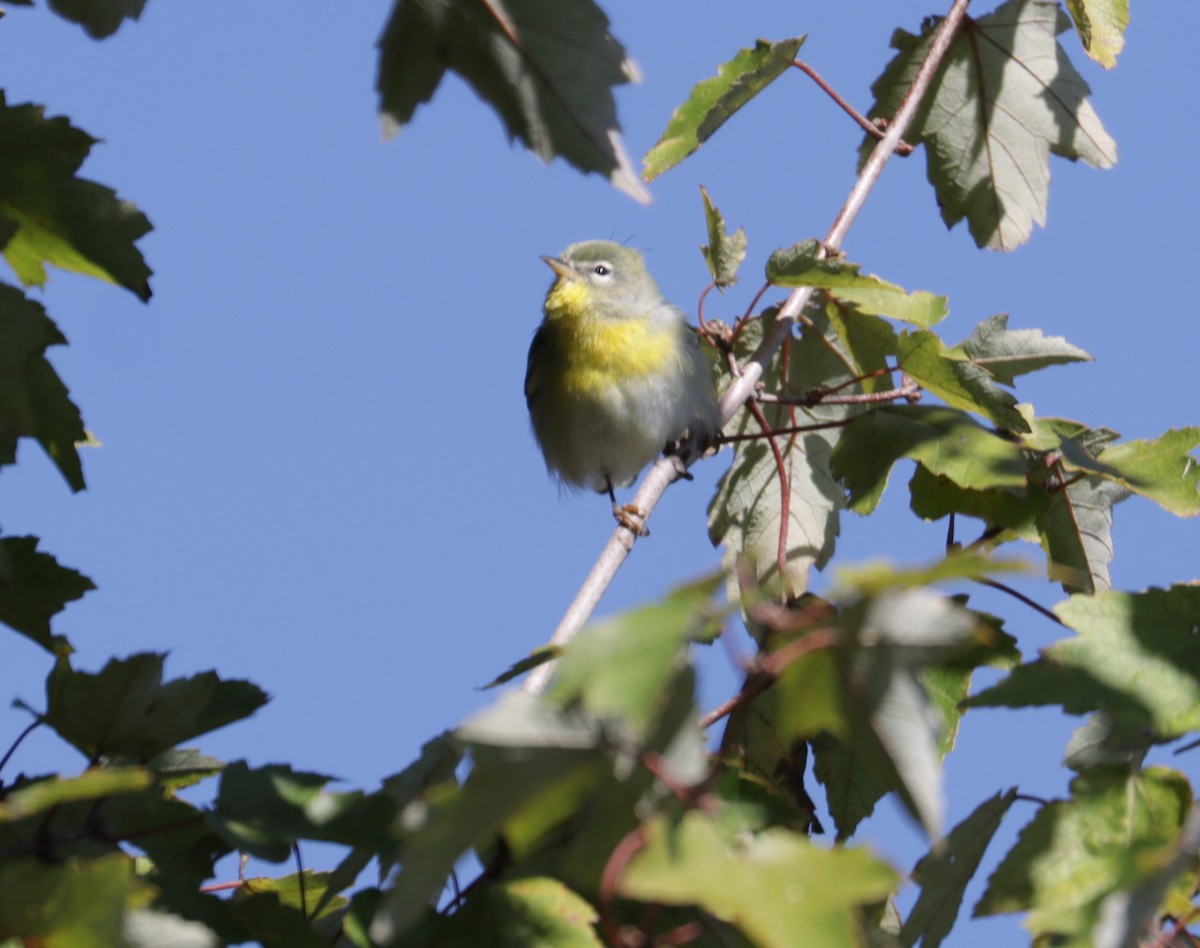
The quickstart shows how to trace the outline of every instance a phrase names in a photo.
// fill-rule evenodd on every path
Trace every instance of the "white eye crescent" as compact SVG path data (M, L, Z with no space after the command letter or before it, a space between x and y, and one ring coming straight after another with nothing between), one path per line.
M605 277L611 274L612 270L610 265L606 263L597 263L593 268L593 273L601 277Z

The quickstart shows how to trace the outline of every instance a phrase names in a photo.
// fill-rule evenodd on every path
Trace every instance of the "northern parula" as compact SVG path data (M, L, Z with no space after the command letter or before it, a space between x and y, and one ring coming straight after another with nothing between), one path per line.
M636 511L618 507L613 489L631 484L643 468L665 450L687 445L696 450L712 444L720 423L714 386L697 338L679 309L665 301L640 252L608 241L591 240L571 245L557 257L541 257L556 274L544 304L544 318L533 339L528 356L525 393L533 430L548 468L563 484L609 494L618 521L640 531L640 523L631 525L623 514Z

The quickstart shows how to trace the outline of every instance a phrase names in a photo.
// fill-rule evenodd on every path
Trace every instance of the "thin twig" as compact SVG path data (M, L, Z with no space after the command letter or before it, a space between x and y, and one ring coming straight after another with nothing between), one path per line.
M877 140L882 138L884 134L883 130L860 113L844 99L808 64L800 60L793 60L793 66L806 74L840 107L861 127L871 136ZM896 153L906 156L914 152L914 146L901 140L896 148Z
M1015 589L997 581L983 577L973 577L974 581L980 584L997 590L1015 598L1057 624L1065 625L1064 621L1053 612Z
M17 737L2 758L0 758L0 773L2 771L25 738L44 722L39 718L30 723Z
M895 153L938 69L966 13L969 0L955 0L939 27L909 90L884 135L872 151L817 254L822 258L839 249L891 156ZM615 529L550 639L550 644L561 648L584 626L638 538L623 524ZM795 321L813 294L812 287L794 288L779 310L770 335L765 337L744 367L742 377L733 380L718 401L722 428L755 390L773 356L792 331ZM687 470L678 456L665 456L654 463L643 477L631 503L649 516L668 487ZM525 691L537 694L544 690L553 672L554 663L547 662L533 670L522 685Z

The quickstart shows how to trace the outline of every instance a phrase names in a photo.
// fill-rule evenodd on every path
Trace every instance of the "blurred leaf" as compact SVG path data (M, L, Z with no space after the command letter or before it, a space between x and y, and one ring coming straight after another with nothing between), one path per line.
M1113 723L1114 735L1135 737L1146 732L1166 740L1200 729L1200 640L1195 633L1200 612L1200 586L1176 585L1167 590L1151 589L1138 594L1099 592L1092 596L1075 595L1055 608L1057 615L1079 635L1048 647L1038 660L1016 668L1006 679L967 700L971 707L1016 707L1059 705L1071 715L1104 710Z
M138 20L147 0L49 0L50 9L66 19L81 24L92 38L103 39L115 33L125 19Z
M661 601L591 624L566 647L548 694L549 700L565 704L578 701L588 714L601 718L618 717L628 724L635 736L644 735L660 715L669 681L685 663L687 641L698 635L712 636L704 629L720 619L711 599L723 578L718 574L677 590Z
M328 948L328 942L311 924L297 908L284 902L277 891L265 891L230 901L229 906L230 913L250 937L243 940L252 940L263 948Z
M856 907L886 897L897 880L893 871L863 850L818 848L796 833L774 828L752 837L732 834L711 816L692 809L675 825L661 818L646 824L646 842L618 883L618 892L629 898L670 905L695 905L742 930L755 944L767 948L793 948L797 945L826 946L853 944L857 928Z
M113 795L136 792L153 784L153 775L141 768L94 768L76 777L66 778L53 777L28 783L9 793L0 801L0 822L20 820L72 802L99 800Z
M243 680L222 681L214 672L162 682L163 660L162 654L142 653L126 659L111 659L98 674L74 671L61 659L47 680L48 708L44 720L65 739L92 760L114 754L143 761L184 741L249 716L266 702L267 696L256 686Z
M85 486L76 444L87 437L78 408L71 402L67 389L45 356L47 347L66 344L66 340L40 304L28 299L16 288L0 282L0 466L15 463L18 437L35 437L75 492Z
M780 477L780 468L768 442L761 437L736 443L733 461L721 479L708 513L709 536L714 545L723 545L723 563L730 573L735 562L749 562L759 578L796 596L805 591L811 566L821 567L830 559L838 531L842 492L831 476L829 466L830 450L842 433L835 427L776 436L775 441L783 459L786 491ZM822 313L812 313L815 331L808 331L798 340L788 340L764 372L763 381L768 391L798 391L847 381L850 376L847 364L827 343L828 322ZM795 425L838 421L859 410L857 406L838 405L803 408L780 405L764 405L762 411L773 431ZM758 421L743 407L725 428L725 434L762 435ZM743 358L760 342L764 329L761 320L753 320L740 334L735 352ZM785 576L779 575L781 525L786 523ZM763 318L769 322L777 311L769 311ZM786 378L781 366L788 365Z
M960 487L975 489L997 488L1021 491L1026 488L1027 462L1019 445L986 429L965 413L951 408L913 405L876 408L854 419L844 430L831 458L833 474L846 484L851 510L865 514L873 510L882 494L891 468L900 457L912 458L934 474L943 475Z
M973 912L977 916L1016 911L1029 911L1025 925L1036 935L1053 935L1076 944L1092 944L1090 934L1099 918L1101 904L1114 892L1136 886L1153 877L1157 868L1170 860L1192 801L1191 789L1183 775L1158 766L1133 774L1126 768L1097 769L1076 777L1071 783L1072 799L1054 801L1042 807L990 878L986 891Z
M976 244L996 250L1010 251L1029 240L1034 224L1044 225L1048 198L1050 153L1105 169L1116 162L1116 146L1101 124L1088 99L1090 90L1054 38L1070 25L1056 3L1039 0L1008 0L988 15L964 20L905 138L926 145L928 176L935 190L944 221L950 228L965 218ZM877 100L868 118L890 118L896 112L926 54L939 19L930 18L918 38L898 29L891 41L898 53L871 89ZM860 165L874 146L875 139L867 136L860 150Z
M952 407L982 414L1004 431L1018 434L1030 431L1030 425L1016 408L1016 399L996 385L987 371L973 362L954 357L934 333L923 330L901 333L898 340L898 360L903 371L924 388L936 395Z
M1131 888L1109 894L1099 907L1099 921L1089 934L1095 948L1135 948L1146 943L1144 939L1150 927L1159 924L1159 916L1166 915L1177 919L1190 918L1194 910L1192 903L1197 859L1200 854L1200 808L1194 804L1172 853L1161 854L1151 872ZM1188 948L1187 941L1194 941L1185 930L1177 930L1174 938L1167 944L1172 948Z
M971 882L994 835L1016 796L1016 789L1011 789L982 803L950 832L948 836L918 862L911 875L921 888L921 893L903 925L901 939L904 945L911 946L919 939L923 948L938 948L949 934L957 917L967 885Z
M53 654L63 654L71 649L64 638L51 634L50 619L64 608L67 603L78 599L95 587L91 580L74 570L60 565L52 555L37 552L38 538L28 536L0 538L0 621L36 642Z
M43 108L32 104L9 106L0 92L0 219L6 218L19 228L3 248L4 256L24 285L43 286L47 279L46 263L123 286L145 301L152 295L148 281L151 272L134 243L152 228L148 220L132 203L118 199L113 190L75 175L96 140L73 126L64 117L45 119Z
M1152 735L1139 735L1119 734L1113 719L1102 710L1091 715L1084 724L1074 730L1064 752L1063 765L1078 773L1100 766L1124 765L1132 770L1141 768L1148 750L1156 743Z
M306 870L301 874L293 874L277 879L259 877L246 879L233 896L235 903L259 894L274 893L282 905L298 910L305 909L310 912L307 918L311 921L320 916L312 912L312 907L323 898L331 873ZM348 904L348 900L339 897L321 902L326 906L320 914L326 914Z
M747 240L744 228L739 228L732 236L728 233L724 217L712 202L705 188L701 185L709 243L700 248L715 285L720 288L732 285L737 282L737 271L745 257Z
M1155 440L1126 442L1107 446L1094 459L1068 439L1062 440L1062 457L1064 466L1069 470L1079 470L1110 480L1131 491L1151 499L1168 511L1182 517L1192 517L1200 513L1200 465L1190 454L1200 443L1200 427L1170 430Z
M287 859L297 839L321 839L338 842L353 842L357 836L354 815L361 814L364 796L361 792L333 793L324 789L332 778L319 774L296 771L285 765L270 765L254 769L241 761L228 764L222 773L219 791L212 810L205 815L208 825L237 849L276 862Z
M542 877L495 881L475 889L460 908L437 930L437 944L446 948L478 946L485 938L488 948L530 948L534 945L561 948L602 948L603 944L593 927L598 918L596 911L588 902L556 880Z
M860 273L860 266L840 259L820 259L820 243L812 238L799 243L773 252L766 265L766 279L773 285L788 287L807 286L828 291L839 300L852 304L862 313L893 318L927 328L944 319L948 311L946 298L925 291L907 292L900 287L872 275Z
M1004 384L1012 385L1016 376L1030 373L1053 365L1094 361L1089 354L1058 336L1045 336L1040 329L1007 330L1008 314L997 314L978 324L969 338L949 352L953 355L958 349L975 364L982 367L996 380Z
M458 790L434 794L430 800L416 799L401 812L397 827L402 830L402 870L385 896L371 927L371 937L379 942L399 937L419 921L430 899L437 895L460 856L472 848L485 850L493 846L505 823L531 804L557 811L570 809L560 800L575 801L588 791L588 784L601 782L610 767L595 750L601 739L599 728L574 711L561 711L524 692L504 695L498 702L466 722L456 734L469 745L473 767Z
M1106 68L1113 68L1124 44L1124 33L1129 21L1128 0L1064 0L1081 41L1090 58Z
M216 934L203 924L185 919L177 915L147 909L134 911L127 914L124 921L122 947L127 948L213 948L221 948L221 941Z
M695 151L737 111L789 68L806 37L802 36L778 42L757 41L754 49L741 49L734 58L718 67L718 75L694 86L685 102L675 110L661 138L643 159L644 175L647 182L673 167Z
M89 861L73 859L57 866L35 859L7 860L0 865L0 939L21 939L17 944L31 946L44 945L48 948L111 948L122 943L122 921L126 910L145 906L152 896L152 890L134 876L132 859L118 852Z
M489 690L516 679L527 672L549 661L556 660L561 650L553 646L544 646L533 651L528 657L521 659L514 663L510 667L483 686L481 690Z
M853 567L842 567L837 570L833 596L839 599L880 595L891 591L921 588L940 583L997 574L1023 573L1028 571L1026 564L1018 560L1000 560L984 554L955 551L927 565L897 567L884 560L869 562Z
M391 137L410 121L418 105L430 100L448 69L458 73L499 116L510 138L517 138L545 162L559 155L583 172L604 174L614 186L640 201L649 202L649 195L629 161L620 138L612 87L639 78L622 45L609 33L607 16L592 0L565 0L551 5L537 0L488 0L487 4L460 0L396 0L379 44L380 56L376 85L385 135Z

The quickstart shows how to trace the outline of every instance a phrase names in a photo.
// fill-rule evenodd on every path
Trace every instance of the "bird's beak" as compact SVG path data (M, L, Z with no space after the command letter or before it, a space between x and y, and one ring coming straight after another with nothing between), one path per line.
M554 272L559 278L575 282L579 281L580 277L576 270L556 258L542 255L541 258Z

